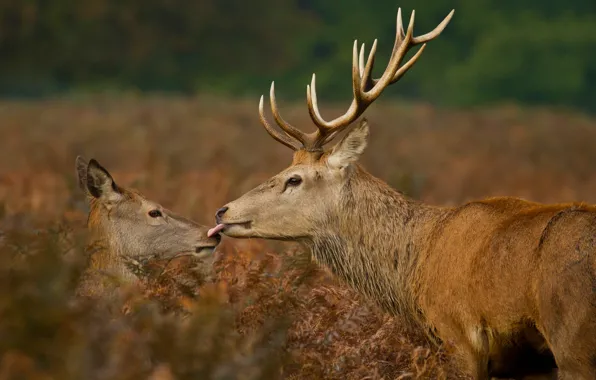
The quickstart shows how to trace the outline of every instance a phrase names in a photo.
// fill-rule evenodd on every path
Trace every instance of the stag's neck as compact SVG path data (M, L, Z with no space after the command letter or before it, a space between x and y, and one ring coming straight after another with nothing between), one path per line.
M417 302L417 284L419 277L419 268L426 254L428 238L441 218L445 215L446 210L421 203L407 198L360 168L355 168L343 192L337 215L330 216L327 224L320 235L314 236L310 243L314 259L327 266L338 276L361 293L373 300L386 310L404 317L407 321L419 324L422 320Z

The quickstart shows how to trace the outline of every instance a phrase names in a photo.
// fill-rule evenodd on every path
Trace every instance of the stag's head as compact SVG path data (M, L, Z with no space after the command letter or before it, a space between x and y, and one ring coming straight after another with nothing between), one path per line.
M397 15L396 38L388 65L381 77L375 80L372 74L377 43L376 39L365 62L364 43L358 52L358 42L354 41L352 71L353 101L345 114L331 121L324 120L318 109L314 73L310 85L307 85L307 103L310 116L317 129L311 133L306 133L294 127L282 118L277 107L273 82L270 91L270 102L274 119L282 131L275 129L265 118L262 96L259 105L260 120L267 131L274 139L295 151L291 166L241 197L218 210L216 214L217 226L208 232L214 234L220 231L232 237L255 237L293 240L312 237L318 228L337 212L341 198L346 195L345 188L358 172L357 161L366 146L370 128L365 120L348 132L340 142L330 149L324 149L325 145L359 118L372 102L378 98L386 87L398 81L411 68L421 55L427 42L435 38L442 32L453 16L454 10L431 32L417 37L413 35L414 11L411 16L407 31L404 31L400 9ZM402 64L403 60L410 49L418 45L422 45L411 58Z
M207 228L178 215L147 199L136 191L118 186L108 171L93 158L88 162L80 156L76 160L76 168L79 186L85 193L90 202L89 227L102 238L107 240L109 247L121 255L136 259L170 259L181 255L205 256L211 253L217 245L220 239L218 234L208 237Z

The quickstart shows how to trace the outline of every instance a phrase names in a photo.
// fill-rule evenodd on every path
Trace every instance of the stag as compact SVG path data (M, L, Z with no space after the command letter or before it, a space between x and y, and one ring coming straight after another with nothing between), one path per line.
M259 186L221 208L216 213L216 225L209 234L222 233L235 238L266 238L301 242L311 251L314 259L369 299L373 300L385 310L424 330L455 352L463 370L475 379L550 377L558 375L565 379L596 379L596 207L579 203L546 205L511 197L490 198L471 202L455 207L437 207L411 199L365 171L357 162L367 145L369 126L365 118L329 150L323 147L356 120L387 86L398 81L418 60L427 42L438 36L452 18L453 10L432 32L419 36L413 36L414 11L406 32L398 10L396 38L390 60L384 73L376 80L372 74L377 42L373 44L366 62L363 47L354 42L352 70L353 99L346 113L330 121L324 120L318 109L314 74L307 90L308 111L317 130L311 133L302 132L283 119L277 107L273 82L270 91L271 109L280 132L266 120L261 96L259 111L261 123L274 139L295 151L291 166ZM406 53L417 44L421 48L402 65Z
M178 215L147 199L137 191L118 186L108 171L93 158L88 162L79 155L76 159L76 168L79 187L86 193L90 208L87 224L91 232L90 247L97 248L91 250L90 263L85 274L80 293L89 296L104 294L107 286L106 282L113 283L130 283L135 281L144 264L152 260L168 261L181 256L195 256L202 260L204 274L208 275L212 258L211 254L221 239L218 234L207 237L207 228ZM104 281L104 279L115 279L118 281Z

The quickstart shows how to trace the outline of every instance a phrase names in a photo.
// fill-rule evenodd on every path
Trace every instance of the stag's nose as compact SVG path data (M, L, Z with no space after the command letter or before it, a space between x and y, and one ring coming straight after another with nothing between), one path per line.
M216 221L219 225L221 223L221 219L225 213L228 209L228 208L226 205L218 210L217 211L215 215L216 219Z

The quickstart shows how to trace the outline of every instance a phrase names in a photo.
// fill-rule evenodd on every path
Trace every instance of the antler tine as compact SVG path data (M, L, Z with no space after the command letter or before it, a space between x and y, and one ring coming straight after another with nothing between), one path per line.
M413 37L407 47L404 57L411 48L420 44L424 44L437 37L441 34L453 16L455 10L452 10L434 30L421 36ZM396 72L393 78L389 83L392 84L399 80L417 60L424 49L424 45L423 45L413 57L403 66ZM398 11L398 20L397 35L400 36L403 34L403 24L401 18L401 8ZM390 60L393 58L396 51L398 38L396 38L396 45L394 45L394 51ZM379 79L371 79L372 85L376 85Z
M371 48L369 54L364 72L361 72L362 79L361 83L360 92L366 92L374 86L371 76L374 65L375 56L377 47L377 39L375 39Z
M392 56L386 69L380 78L376 80L372 89L366 93L363 97L370 103L380 96L380 95L385 88L392 83L392 80L396 73L402 60L409 48L409 44L413 34L415 16L415 12L413 9L410 19L407 31L402 43L400 44L398 48Z
M391 62L399 48L402 43L405 36L403 25L403 21L402 17L401 8L398 8L398 10L396 20L396 36L394 41L394 45L392 51L389 61ZM374 78L373 81L375 81Z
M306 134L293 126L283 119L279 112L276 101L275 92L274 82L272 82L270 89L270 102L273 115L276 122L282 130L295 139L303 144L305 143L306 139Z
M352 67L352 78L353 96L355 101L359 104L361 97L361 84L362 77L360 73L361 72L360 67L361 66L357 46L357 40L355 40L353 48ZM317 125L320 128L327 129L330 127L325 124ZM313 73L312 89L315 90L314 83L314 75ZM363 43L361 51L365 48ZM320 114L317 109L318 117ZM324 120L321 117L320 120Z
M396 43L401 43L402 40L405 36L405 32L404 32L402 15L401 11L401 7L399 7L398 10L396 20ZM398 44L394 45L394 50L397 50Z
M424 50L427 44L423 44L418 50L412 58L411 58L401 67L397 71L392 79L388 84L392 84L396 82L411 68L421 55Z
M396 18L396 35L389 62L393 62L396 54L399 50L403 43L406 36L404 31L401 7L399 7ZM371 88L372 87L377 84L379 79L370 78Z
M290 148L295 151L299 149L299 147L295 145L293 141L291 141L289 137L280 133L271 126L266 119L264 112L264 98L262 94L259 103L259 112L260 120L262 124L268 133L277 141Z
M421 36L415 37L412 40L412 46L428 42L433 39L439 36L443 31L453 16L455 10L453 9L445 18L440 24L436 26L434 30Z
M358 63L359 65L359 72L361 77L363 76L364 70L364 59L365 45L364 42L361 46L359 53Z
M358 106L357 100L353 100L347 112L343 115L329 122L324 120L321 115L318 106L316 91L316 75L313 73L311 84L307 86L307 100L309 113L319 131L323 131L324 136L325 135L336 128L342 127L345 124L351 124L353 115L357 110ZM358 75L353 76L354 82L353 86L356 90L360 85L360 76ZM353 66L353 71L358 72L358 67L356 62ZM356 97L360 96L360 92L354 91Z
M358 110L358 106L362 94L361 87L361 82L362 78L360 74L361 60L359 59L358 48L358 43L356 39L353 46L352 73L353 94L354 99L347 112L343 115L329 122L323 119L320 113L318 106L316 90L316 74L313 73L310 85L307 85L307 101L309 113L312 119L320 132L320 136L326 136L334 129L351 123L353 115ZM363 49L361 51L360 55L363 55Z

